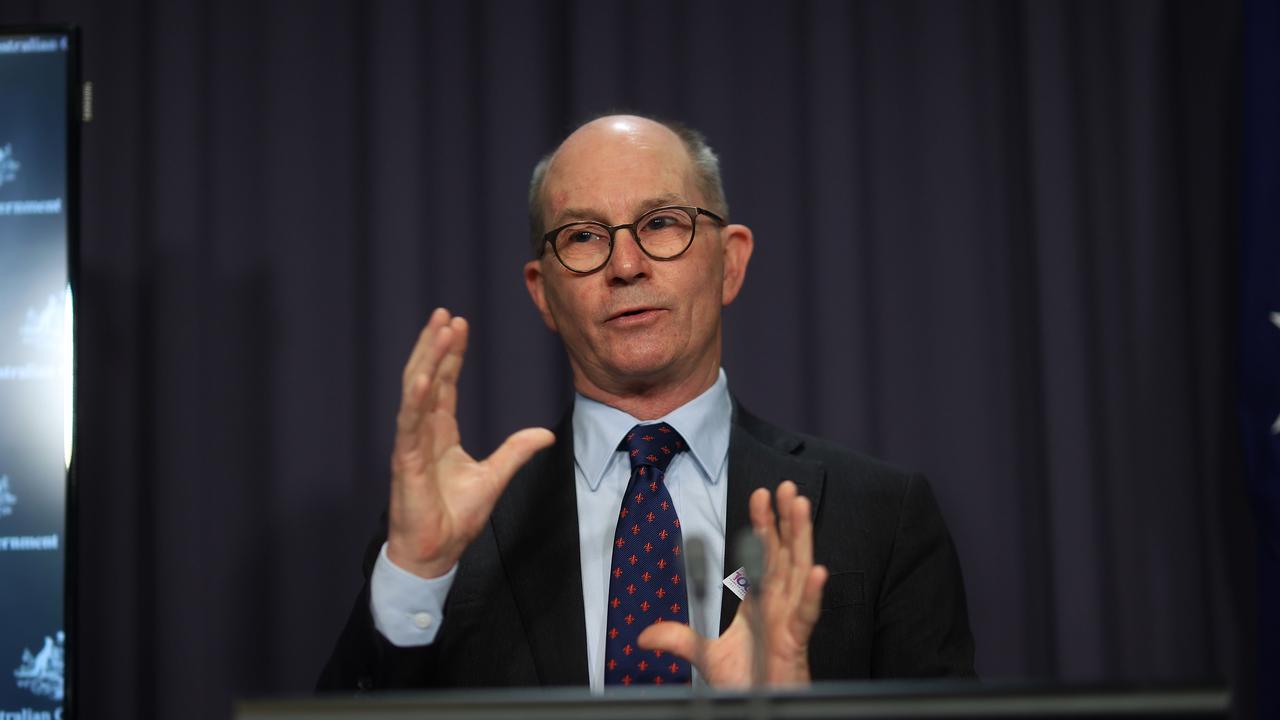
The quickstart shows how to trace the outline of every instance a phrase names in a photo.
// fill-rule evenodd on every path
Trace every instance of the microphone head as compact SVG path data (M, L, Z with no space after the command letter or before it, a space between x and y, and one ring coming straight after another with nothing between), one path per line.
M761 581L763 577L764 559L764 545L751 529L747 528L740 532L735 542L735 552L738 563L744 570L748 578L753 584Z
M708 585L708 560L706 546L700 537L691 537L685 541L685 551L686 571L695 597L704 598Z

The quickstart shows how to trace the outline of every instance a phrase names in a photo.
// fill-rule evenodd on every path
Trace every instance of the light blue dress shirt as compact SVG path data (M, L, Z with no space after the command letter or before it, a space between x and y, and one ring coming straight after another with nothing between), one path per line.
M719 579L724 557L727 495L727 466L732 408L725 372L721 370L716 382L702 394L662 418L641 422L624 412L577 394L572 418L575 462L575 482L589 680L592 691L603 691L608 579L618 512L630 478L630 463L626 453L617 449L622 438L634 425L666 422L682 435L690 451L675 456L664 477L680 520L686 548L691 538L701 538L707 550L709 586L703 604L691 595L689 602L691 623L696 631L707 637L718 636L722 594ZM442 609L458 567L438 579L423 579L398 567L387 558L384 544L371 577L371 608L376 628L396 646L430 645L443 621Z

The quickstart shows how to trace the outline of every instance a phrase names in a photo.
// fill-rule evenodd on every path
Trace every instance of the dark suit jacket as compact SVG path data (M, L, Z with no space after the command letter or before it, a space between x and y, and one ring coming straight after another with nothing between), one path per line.
M726 546L749 524L747 498L756 487L774 488L788 478L814 503L815 560L831 571L809 650L813 679L844 679L973 676L973 649L960 566L950 537L927 481L813 438L788 432L750 415L735 403L729 453ZM557 429L557 443L534 457L514 478L495 507L489 525L462 557L435 643L422 648L396 648L375 629L369 607L369 576L385 535L385 527L370 545L364 566L366 583L317 687L321 690L370 690L391 688L584 685L588 683L571 424L567 416ZM727 627L737 611L739 599L722 586L721 630ZM724 576L736 569L727 550Z

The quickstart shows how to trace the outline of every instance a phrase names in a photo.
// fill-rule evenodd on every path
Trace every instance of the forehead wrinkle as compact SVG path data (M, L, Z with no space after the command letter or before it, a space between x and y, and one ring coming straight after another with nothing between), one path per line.
M605 218L606 213L595 209L594 208L566 208L557 213L556 218L552 224L557 225L567 222L582 221L594 221L608 224ZM687 198L675 193L666 193L640 201L634 205L635 213L633 220L637 218L650 210L663 206L690 202Z

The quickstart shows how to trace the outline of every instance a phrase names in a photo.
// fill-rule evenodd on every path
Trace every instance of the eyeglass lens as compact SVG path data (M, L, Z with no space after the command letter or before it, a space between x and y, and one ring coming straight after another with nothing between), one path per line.
M663 259L675 257L686 249L692 238L694 230L693 216L682 208L661 208L645 214L636 222L637 240L646 252L653 257ZM608 228L600 223L584 222L567 226L559 231L554 240L555 251L560 260L571 269L584 272L592 270L602 265L610 254L610 240Z

